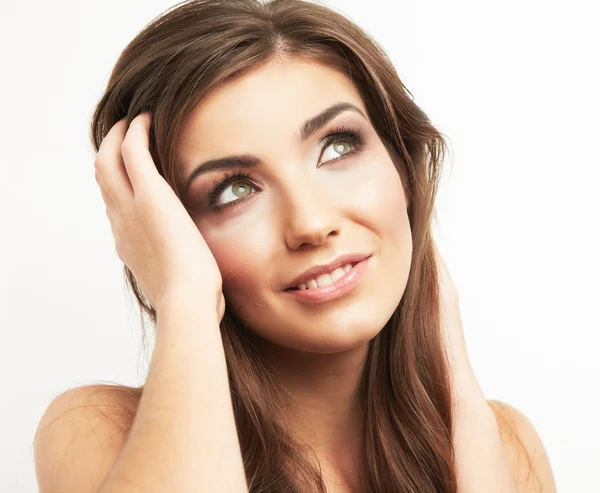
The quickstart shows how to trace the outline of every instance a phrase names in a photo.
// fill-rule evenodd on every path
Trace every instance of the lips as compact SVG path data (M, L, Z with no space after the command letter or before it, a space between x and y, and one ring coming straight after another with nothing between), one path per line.
M338 257L334 260L326 264L320 264L308 269L284 286L284 290L288 290L295 289L299 286L308 282L309 280L314 279L321 275L330 273L339 267L342 267L347 264L354 264L362 261L370 257L370 254L356 253L346 254Z

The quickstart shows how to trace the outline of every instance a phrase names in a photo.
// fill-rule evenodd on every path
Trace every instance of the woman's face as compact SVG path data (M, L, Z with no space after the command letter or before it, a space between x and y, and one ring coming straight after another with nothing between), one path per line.
M346 350L365 343L377 335L389 319L404 293L412 256L412 240L401 179L387 151L367 117L367 112L357 90L346 76L325 66L307 61L273 62L222 84L200 103L187 122L177 144L177 158L185 181L205 161L235 156L251 157L255 164L240 164L228 169L218 168L197 174L188 185L187 198L193 213L193 218L214 256L221 271L227 306L254 334L271 343L302 351L332 353ZM351 290L336 298L315 303L286 289L297 277L316 265L327 264L346 254L369 254L362 277ZM340 102L347 106L326 118L317 119L303 130L304 123ZM332 282L323 276L321 283Z

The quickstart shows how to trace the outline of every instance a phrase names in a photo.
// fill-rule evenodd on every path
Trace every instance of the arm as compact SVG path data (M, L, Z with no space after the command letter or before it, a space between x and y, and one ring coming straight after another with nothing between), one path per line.
M100 493L130 491L186 493L191 491L239 493L247 492L244 471L233 413L226 365L219 327L224 310L221 275L216 261L198 228L169 184L159 173L150 153L151 114L146 112L136 116L127 127L127 119L117 122L103 140L95 161L96 174L114 236L117 253L134 275L144 294L157 313L157 335L147 381L128 440L118 461L101 488Z
M122 395L101 386L92 386L68 390L53 401L40 421L34 443L35 468L40 493L114 493L191 492L248 493L231 403L224 355L216 316L206 316L210 312L187 294L169 295L158 311L156 340L142 396L137 405L125 402ZM134 421L121 411L126 404L135 415Z
M225 359L216 316L203 316L210 310L202 310L191 296L183 293L166 298L157 314L157 336L147 380L129 438L118 461L101 488L99 493L110 493L123 491L158 492L189 492L193 491L220 492L248 492L231 402Z
M133 273L144 294L157 313L157 335L146 381L130 431L109 420L105 410L121 405L111 397L93 405L73 405L70 395L56 400L44 415L36 441L36 468L41 493L197 492L248 493L233 412L225 357L219 327L225 308L220 271L215 259L199 231L171 187L158 172L149 150L151 113L135 116L130 125L125 118L115 124L104 138L95 161L96 175L114 237L117 254Z
M479 392L464 396L457 405L455 420L456 427L454 440L457 466L458 493L468 493L482 491L493 493L556 493L556 486L547 454L539 437L530 421L515 408L496 401L485 401Z
M461 320L458 295L445 262L436 247L435 251L441 281L440 292L443 332L451 373L453 401L453 443L455 451L455 463L458 493L555 493L556 489L548 461L539 438L525 417L508 406L502 407L505 413L499 413L501 406L488 404L475 377L468 358ZM536 483L529 478L538 476L542 481Z
M453 439L455 454L458 493L478 493L483 491L491 493L524 493L525 490L519 491L516 487L502 443L494 414L480 392L476 389L472 392L465 392L457 398L454 413L454 432Z

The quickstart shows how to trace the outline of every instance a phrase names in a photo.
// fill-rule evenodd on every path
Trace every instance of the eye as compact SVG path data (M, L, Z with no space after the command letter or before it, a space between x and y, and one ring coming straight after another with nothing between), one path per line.
M250 194L256 191L251 183L248 175L244 173L238 173L227 177L219 182L215 182L215 186L210 195L209 204L210 207L217 210L232 204L247 197Z
M353 154L361 150L363 146L363 139L360 132L345 126L341 126L325 137L320 157L322 162L326 162L335 161L348 155Z
M225 188L221 196L225 199L220 203L227 203L244 197L250 193L253 189L249 184L243 181L238 181Z
M324 161L328 161L332 159L338 158L342 156L351 152L352 151L352 147L351 143L347 140L339 139L326 146L322 155ZM328 153L327 150L332 149L334 153Z

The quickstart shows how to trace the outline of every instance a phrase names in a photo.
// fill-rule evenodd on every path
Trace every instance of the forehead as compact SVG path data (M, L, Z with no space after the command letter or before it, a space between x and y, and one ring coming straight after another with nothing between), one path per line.
M256 142L275 132L285 133L292 139L302 123L332 104L340 102L351 102L366 112L360 94L347 76L331 68L316 62L295 59L286 61L274 61L225 82L212 91L191 114L184 126L178 142L180 160L185 162L187 155L221 151L218 148L226 136L231 151L231 136L235 137L240 144Z

